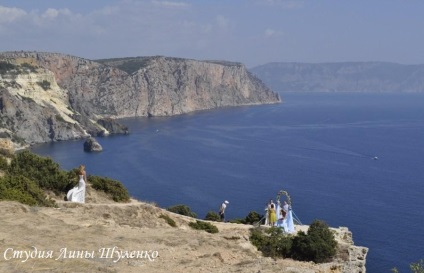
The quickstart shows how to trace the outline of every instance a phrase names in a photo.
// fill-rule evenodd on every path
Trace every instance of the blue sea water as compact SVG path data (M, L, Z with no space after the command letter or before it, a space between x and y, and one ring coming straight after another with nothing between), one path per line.
M409 272L409 264L424 258L424 94L332 94L328 93L308 94L282 93L284 102L280 104L229 108L165 118L135 118L121 120L130 127L131 134L126 136L113 136L97 139L104 149L101 153L83 153L83 141L72 141L38 145L32 149L35 153L52 157L66 170L85 163L88 174L106 176L122 181L133 197L146 201L152 201L163 207L179 204L186 204L202 218L211 210L217 211L223 200L230 200L226 215L228 219L244 217L252 210L262 213L267 200L275 198L279 190L287 190L292 197L293 209L302 222L308 224L315 219L320 219L335 227L346 226L352 231L355 244L368 247L367 272L388 272L395 266L402 272Z

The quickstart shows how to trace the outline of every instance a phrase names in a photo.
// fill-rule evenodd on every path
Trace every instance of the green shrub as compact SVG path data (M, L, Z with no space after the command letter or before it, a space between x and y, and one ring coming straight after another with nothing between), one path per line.
M36 182L32 180L21 175L9 176L11 175L7 175L0 178L0 200L16 201L32 206L55 206L54 200L48 199L46 195Z
M38 70L36 70L37 67L32 65L28 63L22 63L20 66L24 69L28 70L33 73L34 73Z
M421 259L419 262L415 263L411 263L410 266L411 272L416 273L424 273L424 261Z
M422 259L416 263L411 263L410 265L410 269L412 273L424 273L424 262ZM390 270L394 273L399 273L399 270L395 267Z
M28 151L23 151L14 156L9 167L0 156L0 169L4 169L8 175L7 183L3 181L3 184L0 199L9 200L15 200L30 205L51 206L52 201L47 200L43 190L50 190L57 194L65 193L78 184L78 169L74 169L68 172L60 169L59 165L49 158L39 156ZM126 202L131 199L128 192L121 182L107 178L95 176L89 176L88 180L92 185L95 190L103 191L110 196L115 202Z
M295 236L285 234L281 228L273 227L265 229L257 228L251 229L250 240L265 256L274 257L290 257L297 260L306 261L312 261L319 263L330 261L334 254L335 256L337 243L334 238L333 234L326 223L316 219L310 226L307 234L301 231Z
M283 233L283 229L276 227L271 227L264 230L260 228L254 228L250 230L250 241L267 257L284 257L282 258L290 257L291 253L292 242L292 238L290 235Z
M49 81L45 80L41 81L43 82L37 82L37 83L42 89L46 91L50 89L51 87L51 85Z
M244 218L236 218L229 221L231 223L243 224L247 224L251 225L255 224L261 220L262 216L258 213L254 211L252 211Z
M315 220L310 226L306 235L304 232L299 232L297 236L293 240L292 253L292 257L295 259L305 261L313 261L317 263L328 262L336 253L336 249L337 243L335 239L333 234L326 223L319 220Z
M171 218L167 215L162 214L158 217L164 219L170 226L175 227L177 226L176 222Z
M92 185L93 188L100 191L104 191L106 194L110 195L115 202L127 202L131 199L128 192L121 182L105 177L96 176L90 175L87 179Z
M2 170L6 171L8 168L8 163L6 159L5 157L4 159L4 157L0 155L0 170Z
M230 223L241 224L246 224L245 219L241 218L236 218L232 219L229 221Z
M262 219L263 216L258 213L254 211L252 211L246 216L245 221L246 224L250 224L252 225L258 222Z
M65 192L69 187L70 182L68 176L67 172L60 169L59 164L55 163L51 158L43 157L39 156L28 151L22 151L24 152L17 153L14 158L13 158L9 167L9 174L13 176L14 175L21 175L30 179L34 181L38 184L40 188L47 190L51 190L57 194L61 192Z
M190 222L189 225L192 228L198 230L203 230L209 233L217 233L219 232L218 228L214 225L210 223L206 222L198 221L194 222Z
M205 220L214 221L218 222L222 220L221 219L218 213L217 213L213 211L209 211L207 214L206 213Z
M17 68L15 65L2 61L0 61L0 74L4 74L8 72Z
M168 211L182 215L188 216L193 218L197 218L197 214L191 210L188 206L184 205L174 205L176 206L168 207L167 209Z

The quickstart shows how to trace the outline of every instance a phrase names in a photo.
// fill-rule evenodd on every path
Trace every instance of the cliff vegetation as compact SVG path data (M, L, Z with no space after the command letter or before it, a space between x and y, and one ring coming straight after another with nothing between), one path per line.
M78 184L77 168L70 171L62 170L59 165L50 158L36 155L28 151L24 151L18 153L11 158L10 165L3 156L0 156L0 170L3 174L0 178L0 200L18 201L18 202L32 206L57 206L55 199L65 199L66 192ZM112 179L90 175L88 178L94 189L103 192L113 200L117 202L128 202L130 199L127 189L118 181ZM51 193L50 196L45 193Z

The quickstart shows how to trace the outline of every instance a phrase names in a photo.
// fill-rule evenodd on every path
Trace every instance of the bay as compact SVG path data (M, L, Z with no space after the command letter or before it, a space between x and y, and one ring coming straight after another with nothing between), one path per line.
M119 180L126 186L133 197L144 201L153 202L164 208L175 204L186 204L202 218L211 210L216 211L224 200L230 200L226 215L228 219L245 217L250 211L262 212L266 202L281 190L287 190L292 198L294 211L304 224L309 224L315 219L325 220L332 227L346 226L353 232L354 244L370 248L367 259L367 272L388 272L395 266L402 272L409 272L409 264L424 258L423 198L424 186L424 94L281 93L284 102L280 104L229 108L164 118L131 118L122 120L130 129L131 133L127 136L111 136L97 139L104 149L102 153L84 153L82 141L72 141L44 144L33 147L32 151L38 154L51 157L65 169L71 169L85 163L88 174L104 176Z

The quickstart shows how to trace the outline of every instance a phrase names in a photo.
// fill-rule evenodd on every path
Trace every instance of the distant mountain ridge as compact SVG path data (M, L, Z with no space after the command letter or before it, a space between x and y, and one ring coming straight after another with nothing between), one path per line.
M128 132L128 130L116 124L115 118L154 116L170 116L202 110L231 106L279 103L281 98L250 72L242 64L219 61L202 61L158 56L152 57L133 57L95 61L58 53L21 51L0 53L0 137L9 137L15 142L27 144L80 138L84 137Z
M296 63L274 62L249 69L266 84L275 91L282 92L424 92L424 65L406 65L384 62L351 62L329 63Z

